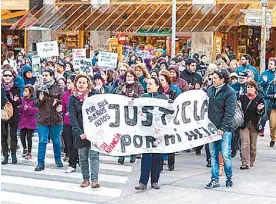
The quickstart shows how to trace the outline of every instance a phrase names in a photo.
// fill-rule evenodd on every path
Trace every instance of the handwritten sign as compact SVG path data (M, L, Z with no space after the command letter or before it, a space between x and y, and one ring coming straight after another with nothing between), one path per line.
M80 63L79 72L81 73L88 74L92 75L93 71L92 63L91 59L83 58L85 59L80 59Z
M86 58L86 50L84 49L72 49L73 60L74 68L80 68L80 60Z
M119 95L107 94L101 94L90 97L85 100L82 107L84 130L87 137L91 142L93 150L115 156L120 156L144 153L170 153L192 148L221 139L221 136L217 135L217 127L208 119L208 98L205 92L201 90L195 90L180 94L172 104L166 100L153 98L142 98L134 99Z
M40 56L32 56L32 72L34 77L40 76L42 73L41 74L42 70L41 69Z
M118 53L103 52L99 52L98 57L98 66L102 68L111 68L116 69L117 65Z
M59 52L58 45L57 41L45 41L47 42L42 42L36 43L37 47L37 54L42 58L46 57L59 56Z

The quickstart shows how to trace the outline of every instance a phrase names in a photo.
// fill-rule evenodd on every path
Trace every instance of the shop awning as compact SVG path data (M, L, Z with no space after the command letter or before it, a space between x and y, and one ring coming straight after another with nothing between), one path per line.
M46 5L39 9L30 11L16 23L10 29L27 29L34 28L57 30L82 30L105 31L115 31L146 34L147 33L155 33L166 34L171 32L171 20L172 8L170 4L115 4L103 5L77 4L60 3L53 5ZM177 32L203 32L228 31L235 26L238 26L243 17L242 9L248 9L251 3L232 3L224 4L220 3L215 5L203 5L181 4L177 4ZM273 8L276 5L270 4L269 6Z

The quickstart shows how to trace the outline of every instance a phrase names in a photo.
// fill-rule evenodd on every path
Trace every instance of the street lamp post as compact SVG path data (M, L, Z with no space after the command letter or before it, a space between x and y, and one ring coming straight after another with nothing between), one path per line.
M261 34L261 46L260 63L260 73L262 73L265 69L265 63L266 47L266 17L267 1L268 0L261 0L262 13L262 17Z
M176 39L176 0L172 0L172 27L171 42L171 58L175 57L175 49L176 45L175 47Z

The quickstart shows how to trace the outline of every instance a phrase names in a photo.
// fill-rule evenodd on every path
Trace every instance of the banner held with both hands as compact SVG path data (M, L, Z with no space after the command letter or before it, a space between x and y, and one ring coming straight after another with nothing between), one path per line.
M121 156L145 153L170 153L185 150L216 141L221 139L221 136L217 135L217 129L213 123L208 119L208 97L204 91L200 90L195 90L182 93L177 97L173 103L166 100L151 98L138 98L134 99L120 95L106 94L93 95L85 100L82 107L84 131L87 137L91 142L91 148L96 151L114 156Z

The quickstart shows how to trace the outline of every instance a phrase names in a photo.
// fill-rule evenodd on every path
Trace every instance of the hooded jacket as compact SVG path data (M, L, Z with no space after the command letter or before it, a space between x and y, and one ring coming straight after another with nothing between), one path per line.
M34 85L36 81L36 77L28 78L26 76L26 72L31 71L32 71L32 67L30 66L25 65L25 66L22 67L22 78L23 76L25 86L29 84Z
M189 89L189 88L188 84L186 80L180 78L180 74L179 67L176 65L171 65L168 70L170 71L172 68L176 73L177 77L173 79L173 84L179 87L182 92L188 91Z
M267 69L269 70L265 70L264 73L263 71L259 78L258 83L262 88L264 93L266 93L270 83L274 80L274 75L276 71L274 69L274 71ZM264 79L266 76L267 80L265 81Z
M240 66L234 71L238 74L241 72L246 72L244 71L249 70L253 72L255 81L258 81L259 76L258 72L256 68L250 64L246 65L248 66Z

